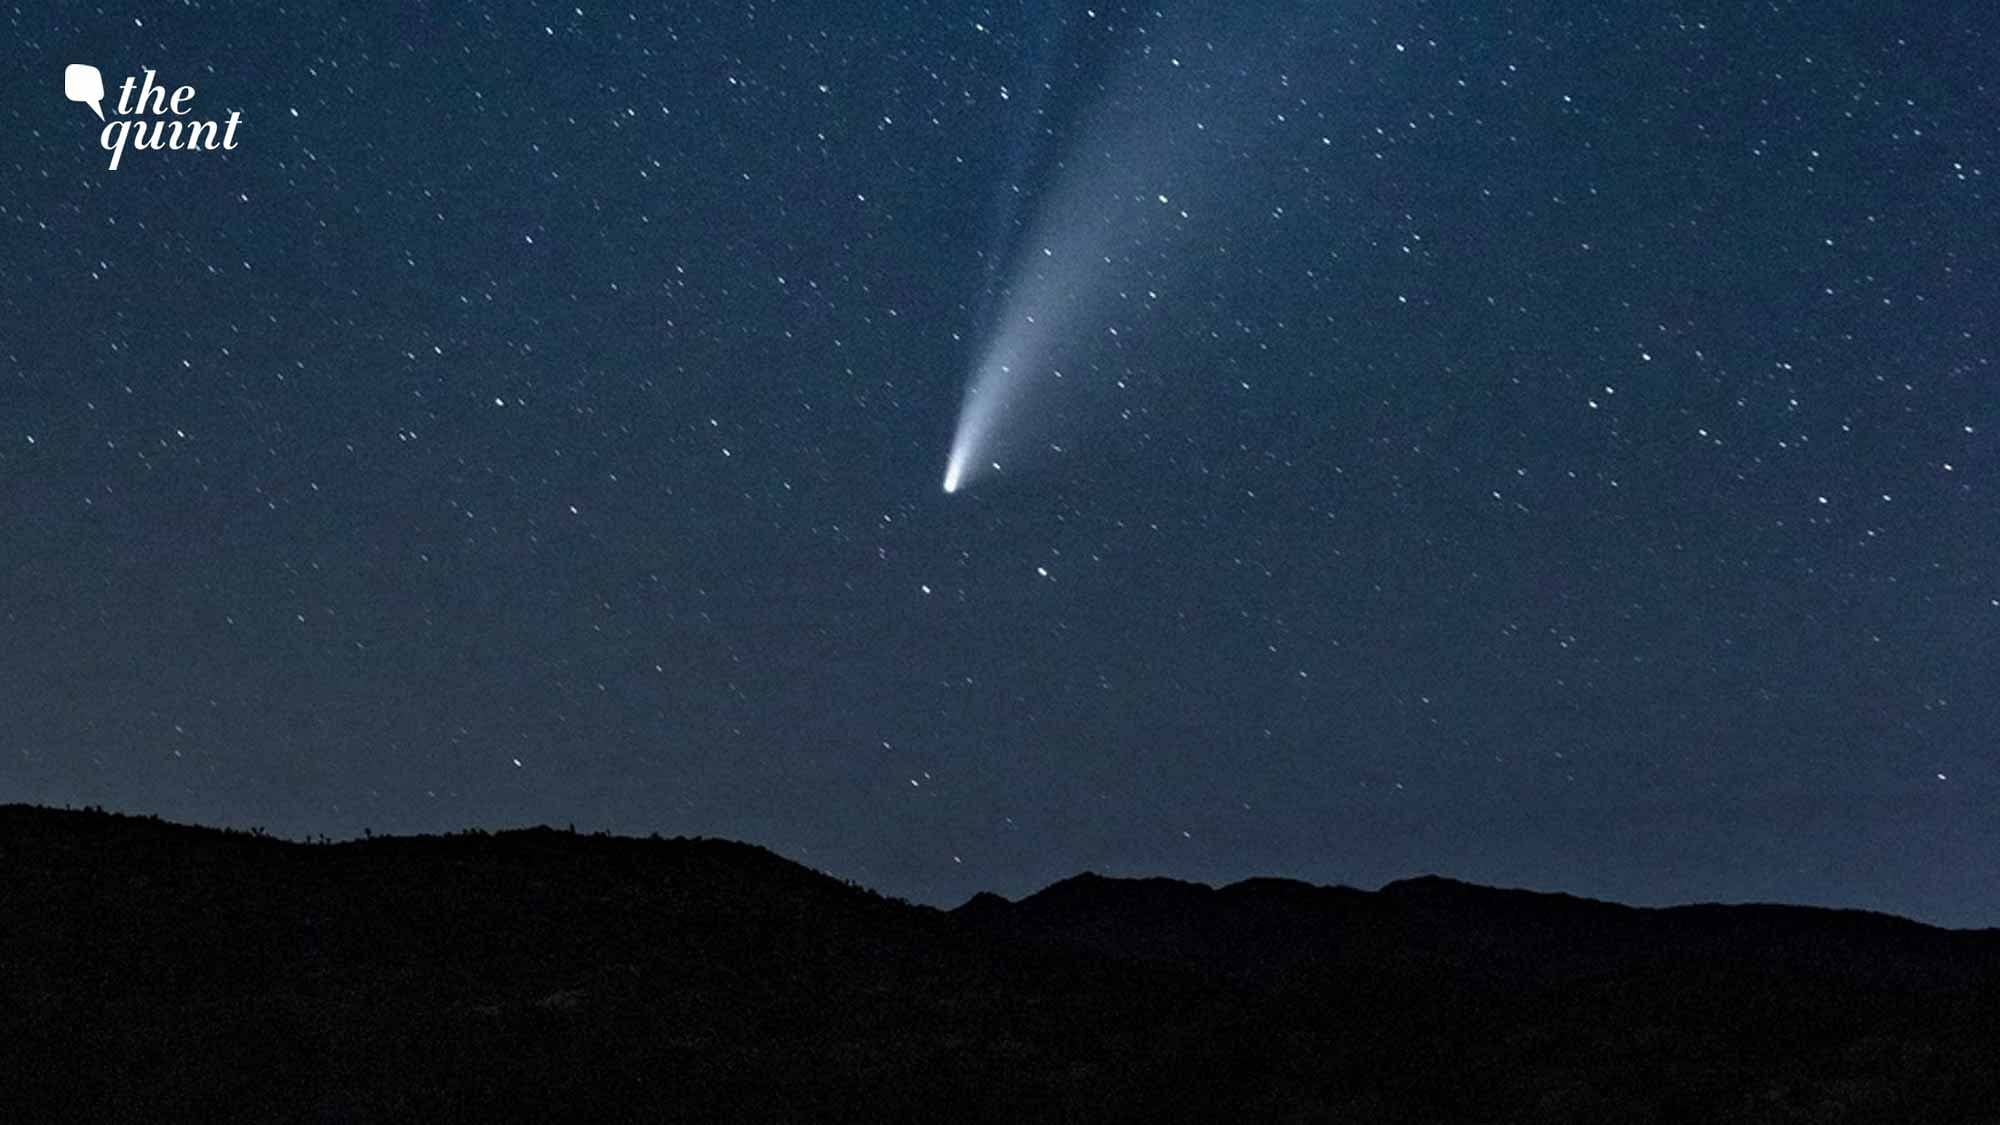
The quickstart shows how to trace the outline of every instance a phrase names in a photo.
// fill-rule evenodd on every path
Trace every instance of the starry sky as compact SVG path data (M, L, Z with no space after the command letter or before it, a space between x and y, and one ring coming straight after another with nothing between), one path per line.
M1364 886L1423 872L1647 903L1756 899L1877 908L1953 925L2000 925L2000 707L1993 692L1999 647L2000 16L1986 3L1284 3L566 3L16 5L6 9L0 235L0 800L106 807L301 837L526 825L738 837L897 896L949 906L982 888L1016 896L1082 869L1219 881L1264 873ZM1010 414L1004 467L947 496L939 483L967 382L1038 252L1088 264L1047 306L1065 387ZM195 87L189 119L242 115L231 151L131 151L110 171L94 112L63 97L67 63L127 75Z

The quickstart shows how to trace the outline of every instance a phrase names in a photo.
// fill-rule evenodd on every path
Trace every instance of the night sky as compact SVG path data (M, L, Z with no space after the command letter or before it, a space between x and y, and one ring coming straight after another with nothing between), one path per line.
M526 825L738 837L893 895L950 906L981 888L1016 896L1082 869L1222 881L1261 873L1364 886L1423 872L1640 902L1759 899L1877 908L1953 925L2000 925L2000 383L2000 11L1985 3L1504 4L1370 0L1310 3L581 4L20 4L6 10L0 234L0 801L92 805L304 838ZM231 151L127 151L113 172L91 107L64 98L67 64L99 66L112 104L126 75L195 88L188 119L241 115ZM968 382L992 352L1025 337L1023 382L957 493L940 488Z

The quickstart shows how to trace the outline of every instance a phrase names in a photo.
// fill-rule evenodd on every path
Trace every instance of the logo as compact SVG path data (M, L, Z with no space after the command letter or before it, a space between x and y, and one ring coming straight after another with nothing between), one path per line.
M128 76L121 84L115 110L120 117L108 120L102 103L106 95L102 74L96 67L85 64L69 64L64 72L64 90L67 100L87 104L104 124L100 137L101 147L110 154L109 171L118 169L128 147L133 150L213 151L235 149L240 112L232 109L224 120L188 119L196 92L192 85L179 86L170 93L155 81L156 70L144 69L142 78Z

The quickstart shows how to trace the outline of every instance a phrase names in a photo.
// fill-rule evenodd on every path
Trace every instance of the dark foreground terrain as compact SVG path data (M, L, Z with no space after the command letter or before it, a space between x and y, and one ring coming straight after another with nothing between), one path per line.
M984 895L949 914L882 898L741 843L586 837L544 830L309 845L97 813L0 805L0 1121L752 1120L2000 1121L2000 931L1943 931L1880 915L1768 906L1646 909L1419 878L1370 893L1263 879L1223 888L1078 876L1015 904Z

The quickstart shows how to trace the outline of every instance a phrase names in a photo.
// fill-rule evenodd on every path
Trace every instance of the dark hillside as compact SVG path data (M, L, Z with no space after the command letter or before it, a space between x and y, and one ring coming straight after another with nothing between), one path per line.
M582 836L547 830L310 845L105 814L0 806L0 1111L0 1120L164 1120L1159 1119L1993 1121L2000 1096L1991 1061L2000 1030L2000 933L1943 931L1880 915L1780 907L1691 907L1655 911L1422 878L1371 892L1259 879L1224 888L1079 875L1014 904L986 894L949 913L889 900L740 843Z

